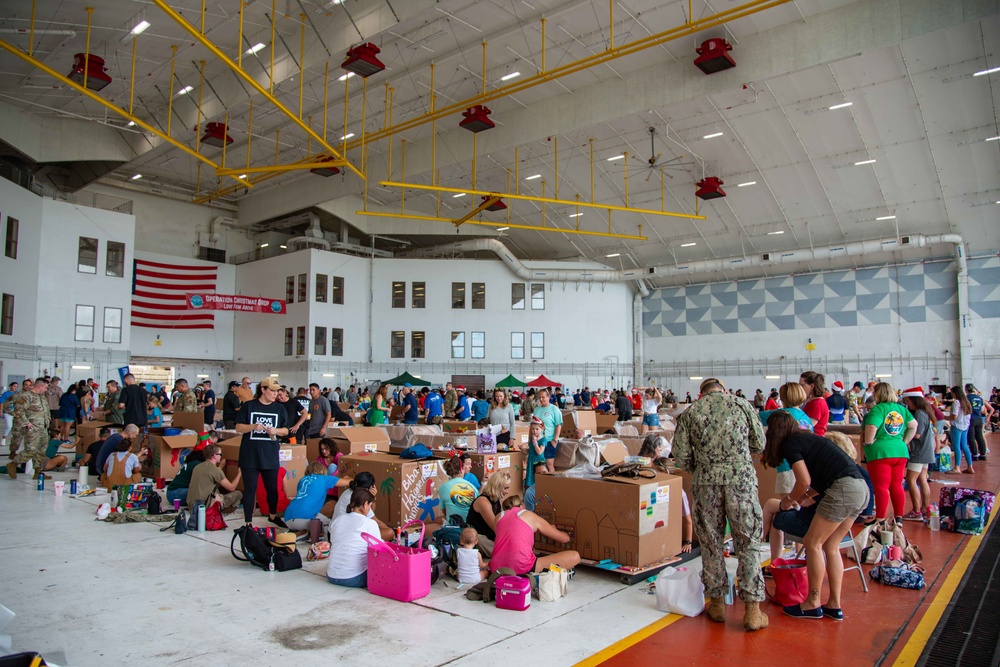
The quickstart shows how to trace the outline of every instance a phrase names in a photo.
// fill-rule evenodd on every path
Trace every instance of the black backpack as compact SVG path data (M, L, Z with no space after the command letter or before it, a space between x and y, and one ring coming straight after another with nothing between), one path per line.
M266 571L274 570L284 571L302 568L301 556L296 548L290 552L286 550L272 547L263 536L250 526L241 526L235 530L231 545L231 553L238 561L247 562ZM236 548L237 539L240 544L239 554Z

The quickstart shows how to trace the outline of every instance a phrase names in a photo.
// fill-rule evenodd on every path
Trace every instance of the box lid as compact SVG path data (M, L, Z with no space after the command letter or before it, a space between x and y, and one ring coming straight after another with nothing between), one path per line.
M176 436L159 436L159 439L171 449L194 448L198 443L198 436L194 435L180 435Z
M335 439L341 439L353 443L383 443L388 445L390 440L387 432L380 428L374 427L365 427L358 426L354 427L328 427L327 432L327 436Z

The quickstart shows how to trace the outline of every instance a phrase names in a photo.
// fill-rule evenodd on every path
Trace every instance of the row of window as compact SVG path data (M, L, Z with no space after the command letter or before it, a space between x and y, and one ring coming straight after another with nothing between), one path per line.
M392 281L391 307L397 309L406 308L407 299L406 297L407 285L406 281ZM469 300L472 309L486 309L486 284L481 282L472 282L471 287L471 296ZM526 308L526 283L511 283L511 310L522 310ZM453 282L451 293L452 309L465 309L467 293L466 282ZM412 282L410 307L417 309L425 308L426 300L426 282ZM530 286L531 310L545 310L545 289L544 284L531 283Z
M74 340L81 342L94 342L96 308L92 305L77 305L75 312ZM104 343L113 343L120 344L122 339L122 326L123 312L122 308L104 307L102 339Z
M306 326L299 326L294 329L290 327L285 329L284 344L284 356L305 355L306 351ZM344 332L343 328L329 328L329 356L343 356ZM328 336L326 327L316 326L314 333L314 355L324 356L328 354Z
M315 302L327 303L329 298L329 303L336 304L344 304L344 276L329 276L325 274L315 274ZM286 303L291 304L296 302L303 303L308 300L308 274L299 274L296 281L296 276L287 276L286 281Z
M17 260L18 241L19 233L19 220L7 215L5 233L5 257Z
M88 274L97 274L99 248L99 239L87 237L79 237L78 252L78 272ZM125 243L108 240L106 254L105 275L113 277L124 277Z
M473 359L485 359L486 338L484 332L472 331L467 338L466 332L451 332L451 358L456 359L466 358L466 348L468 342L469 357ZM410 355L406 355L406 331L392 331L390 335L390 358L410 358L417 359L425 357L426 334L422 331L410 331ZM524 359L526 348L526 332L511 332L511 359ZM530 332L530 353L532 359L544 359L544 332Z

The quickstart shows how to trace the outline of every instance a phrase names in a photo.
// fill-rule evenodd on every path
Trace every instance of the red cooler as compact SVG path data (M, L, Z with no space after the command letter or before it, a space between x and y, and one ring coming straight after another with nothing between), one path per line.
M524 611L530 606L531 590L530 583L527 578L515 576L501 576L496 579L496 604L497 608L520 611Z

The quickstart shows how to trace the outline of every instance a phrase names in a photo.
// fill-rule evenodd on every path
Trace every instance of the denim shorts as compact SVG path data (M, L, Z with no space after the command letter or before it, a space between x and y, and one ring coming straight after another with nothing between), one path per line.
M780 511L774 515L772 524L775 529L782 531L800 538L805 536L808 531L816 511L816 504L810 507L797 510L790 510Z
M367 588L367 569L366 571L354 577L343 579L334 579L328 576L328 581L332 584L346 587L357 588Z
M660 426L658 414L655 413L651 414L643 414L643 425L652 427L656 426Z
M555 459L557 455L558 445L550 441L545 445L544 452L544 459Z

